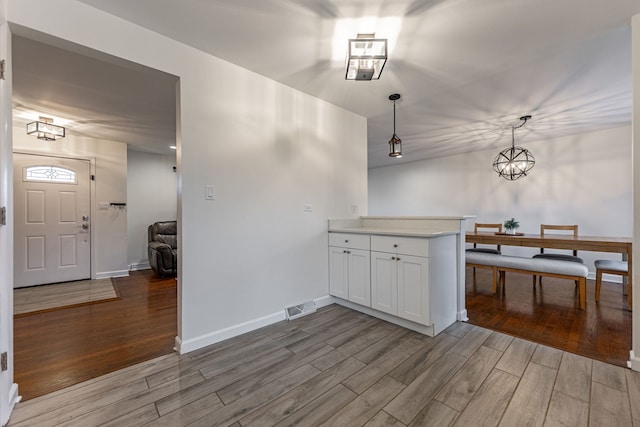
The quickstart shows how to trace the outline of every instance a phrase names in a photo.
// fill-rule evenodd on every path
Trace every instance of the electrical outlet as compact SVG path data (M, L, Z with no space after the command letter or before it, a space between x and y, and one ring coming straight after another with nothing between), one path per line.
M99 205L99 210L109 210L110 204L109 202L100 202Z
M313 211L312 204L308 203L305 203L304 206L304 212L311 212Z
M351 213L356 214L357 214L359 210L358 205L352 204L351 207Z

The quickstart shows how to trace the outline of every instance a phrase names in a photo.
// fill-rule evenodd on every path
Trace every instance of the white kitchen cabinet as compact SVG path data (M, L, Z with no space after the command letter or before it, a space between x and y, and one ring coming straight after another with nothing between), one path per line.
M330 294L339 298L348 299L348 257L345 248L329 246L329 272Z
M393 254L381 252L371 252L371 282L372 308L389 314L398 315L398 283L397 279L398 265Z
M371 278L372 296L372 308L424 325L429 325L429 274L428 241L424 239L406 238L382 236L371 236L371 242L372 274ZM386 252L376 251L377 248ZM411 254L424 255L417 256Z
M371 307L370 264L369 236L332 233L330 237L329 255L330 283L330 294L367 307Z
M456 238L454 234L412 237L392 235L358 234L331 232L329 236L330 250L330 294L340 299L339 303L432 336L456 321Z
M431 320L429 308L430 304L429 281L429 258L406 255L397 256L398 274L398 316L405 319L418 323L426 325L430 324Z

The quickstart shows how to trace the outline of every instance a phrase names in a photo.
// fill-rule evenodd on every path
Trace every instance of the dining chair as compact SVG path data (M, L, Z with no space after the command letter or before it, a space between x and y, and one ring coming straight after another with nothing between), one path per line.
M560 225L540 224L540 236L544 237L547 230L547 235L552 234L559 234L567 231L572 233L574 237L578 237L578 225ZM539 258L557 260L570 261L584 264L583 259L577 256L577 250L573 250L572 254L556 253L545 253L544 248L540 248L540 253L533 256L533 258ZM536 274L533 277L533 284L535 287L536 281ZM541 285L542 279L540 275L539 282ZM548 232L550 229L552 233ZM553 233L557 231L558 233Z
M619 275L629 278L628 268L628 264L626 261L606 260L597 260L594 262L596 269L596 278L595 297L595 301L599 302L600 293L603 273ZM628 307L631 312L632 310L632 283L629 281L628 292Z
M474 232L476 233L479 231L487 231L502 232L502 223L474 223ZM465 251L470 252L495 254L500 255L501 253L501 248L499 244L495 248L491 247L478 247L475 242L472 249L471 247ZM476 269L477 268L473 267L473 277L475 282L476 273ZM502 277L503 272L500 272L500 276Z
M490 231L502 232L502 223L474 223L474 232L491 230ZM474 243L472 248L467 249L468 252L476 252L497 254L501 254L501 249L500 245L497 245L496 248L481 247L477 247L477 243Z

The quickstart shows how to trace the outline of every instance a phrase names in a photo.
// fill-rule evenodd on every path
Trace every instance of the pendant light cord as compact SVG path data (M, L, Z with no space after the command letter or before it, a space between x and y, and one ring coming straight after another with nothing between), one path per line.
M396 102L394 99L393 103L394 107L393 109L394 113L393 124L394 122L393 134L395 137L396 133Z
M522 122L519 126L512 126L512 148L515 148L515 129L522 128L531 117L532 116L528 115L526 116L519 117ZM395 130L395 101L394 103L394 132Z

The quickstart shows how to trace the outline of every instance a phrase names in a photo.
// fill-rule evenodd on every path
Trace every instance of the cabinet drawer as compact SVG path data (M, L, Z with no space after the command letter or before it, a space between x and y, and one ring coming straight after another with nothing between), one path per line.
M429 240L425 238L397 237L392 236L371 236L371 250L374 251L411 255L423 257L429 257Z
M357 234L337 233L329 232L329 245L348 248L370 250L370 236L365 234Z

